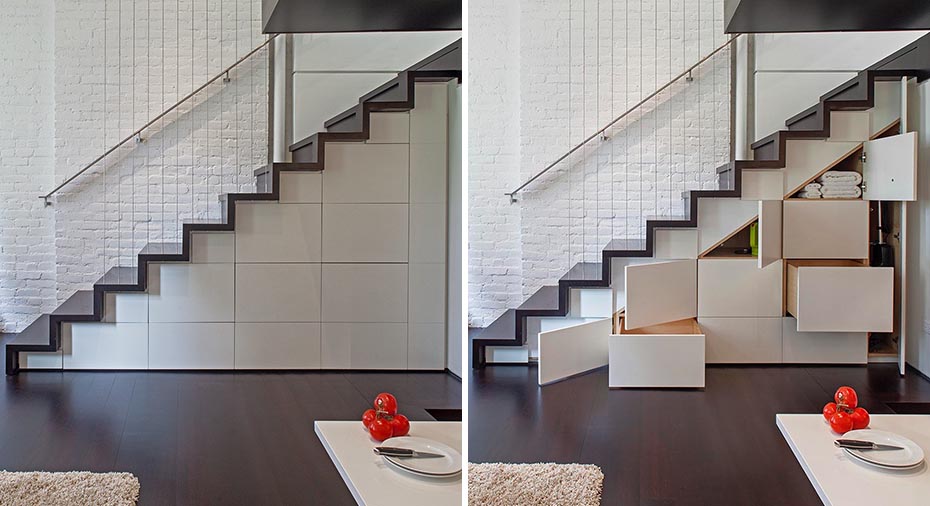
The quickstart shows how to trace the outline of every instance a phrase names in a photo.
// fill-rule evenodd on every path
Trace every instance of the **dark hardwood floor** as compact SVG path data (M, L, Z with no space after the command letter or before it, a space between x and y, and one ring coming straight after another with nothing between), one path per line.
M689 505L817 506L822 503L775 425L775 413L819 413L839 385L847 384L858 390L862 405L872 413L892 413L883 402L930 401L930 382L911 371L901 379L895 365L873 365L866 367L708 367L705 390L609 390L606 368L542 388L536 384L536 367L494 366L471 372L469 388L469 460L473 462L570 462L599 464L605 475L602 505L682 506Z
M355 503L313 431L313 420L358 419L377 393L384 390L397 395L401 410L412 420L432 420L425 408L461 408L461 382L444 373L298 373L27 372L7 379L4 389L0 389L0 469L60 471L125 471L134 473L141 482L140 505L350 505Z

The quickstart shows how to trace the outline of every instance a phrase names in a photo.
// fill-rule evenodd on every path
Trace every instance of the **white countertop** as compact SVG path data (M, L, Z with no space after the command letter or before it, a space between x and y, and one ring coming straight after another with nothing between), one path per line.
M839 437L833 433L821 414L800 415L792 414L776 414L776 423L824 504L828 506L885 506L930 505L930 469L927 462L913 470L899 471L883 470L853 460L832 442ZM930 455L930 415L871 415L870 428L900 434L912 440L924 449L925 455Z
M315 431L357 503L364 506L397 505L413 506L422 505L460 505L462 501L462 481L461 474L453 478L435 479L420 477L395 469L372 451L379 443L370 438L360 421L318 421L314 423ZM410 435L428 438L448 445L461 452L462 444L462 422L411 422Z

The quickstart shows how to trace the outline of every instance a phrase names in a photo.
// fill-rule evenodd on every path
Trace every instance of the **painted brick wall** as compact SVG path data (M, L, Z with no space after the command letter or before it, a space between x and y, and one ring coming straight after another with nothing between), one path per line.
M37 196L52 183L54 171L53 158L54 103L53 98L53 33L50 29L54 15L54 3L50 0L10 0L4 3L4 14L0 18L0 31L4 36L4 43L0 47L0 332L14 331L41 310L49 309L55 297L55 268L53 244L54 228L52 210L44 208Z
M722 31L722 1L624 2L522 0L514 21L493 4L481 7L494 11L483 14L507 27L473 21L470 25L470 196L469 324L484 327L517 299L518 303L544 284L554 284L576 261L600 262L600 250L613 238L643 237L646 217L680 215L683 209L680 193L686 189L715 187L714 168L727 161L729 153L729 54L725 50L693 74L694 81L673 86L607 132L607 139L594 141L533 184L510 206L500 190L504 180L511 189L534 174L727 40ZM500 247L513 237L474 241L475 233L506 219L509 234L517 227L518 247ZM516 154L489 142L477 142L479 129L492 129L480 135L513 140L512 126L501 118L518 118ZM476 47L504 34L520 39L493 52ZM521 264L503 273L483 261L491 254L497 265ZM496 107L476 108L474 103L491 102ZM518 91L506 86L513 79L519 79ZM490 293L481 290L487 285L498 289ZM507 284L493 283L506 275Z
M132 265L139 250L148 242L178 242L182 221L220 218L219 194L253 189L252 171L265 163L267 152L267 52L262 52L230 75L230 83L217 82L185 106L163 118L143 135L144 143L130 142L66 188L53 202L53 207L29 213L30 220L40 215L47 230L44 235L30 233L30 253L18 247L17 276L45 276L52 282L51 292L43 283L28 282L30 299L17 299L18 307L0 310L6 331L19 330L40 312L79 289L86 289L112 265ZM149 2L60 0L36 3L49 11L40 26L33 27L48 40L37 48L33 60L48 62L48 70L35 90L24 95L31 101L52 106L35 126L35 140L50 147L47 178L30 178L15 187L27 193L32 205L39 188L46 191L69 176L260 43L260 4L249 0L154 0ZM54 118L53 128L39 128L44 118ZM34 275L28 267L42 265L48 272ZM32 157L28 163L35 165L44 159ZM33 292L33 285L45 291Z

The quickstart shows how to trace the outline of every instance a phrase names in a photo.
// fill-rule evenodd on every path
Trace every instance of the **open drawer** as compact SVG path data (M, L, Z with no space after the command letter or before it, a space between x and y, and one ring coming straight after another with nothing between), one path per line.
M705 346L705 337L703 331L694 318L632 329L626 329L624 319L620 317L614 334L609 337L609 387L614 388L642 388L655 387L678 388L704 388Z
M893 332L893 305L894 269L890 267L870 267L863 263L852 260L791 260L787 262L786 278L786 311L797 318L797 331L826 332Z

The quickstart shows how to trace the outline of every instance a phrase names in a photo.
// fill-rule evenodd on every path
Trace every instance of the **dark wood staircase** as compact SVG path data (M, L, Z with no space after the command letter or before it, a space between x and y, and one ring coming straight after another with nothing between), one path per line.
M138 254L136 267L113 267L94 283L92 290L77 291L51 313L42 315L22 331L6 345L6 373L11 376L20 372L20 352L55 352L61 349L61 323L102 321L105 293L146 291L148 264L154 262L190 262L192 233L235 231L236 202L273 201L280 199L280 173L287 171L323 171L325 166L325 145L330 142L364 142L370 138L370 114L374 112L398 112L409 111L415 107L415 82L428 82L461 81L461 39L399 73L396 77L360 99L358 104L323 124L327 131L317 133L291 146L293 162L272 164L255 171L257 193L232 193L221 195L224 220L187 222L182 225L182 243L148 243Z
M852 79L821 96L818 103L786 121L786 128L752 143L753 159L732 161L718 168L718 190L692 190L684 193L685 216L647 219L645 239L613 239L601 250L601 263L580 263L573 266L559 281L557 286L543 286L519 307L507 310L487 327L472 338L472 367L478 369L487 366L486 346L505 346L520 347L526 344L525 326L527 317L563 317L569 314L570 290L575 288L610 287L612 258L653 257L656 229L697 227L697 210L699 198L739 198L741 194L742 169L780 169L786 166L786 142L791 139L825 139L830 137L830 111L866 110L874 107L874 83L878 80L896 80L906 76L924 80L930 77L930 35L927 35L859 73Z

